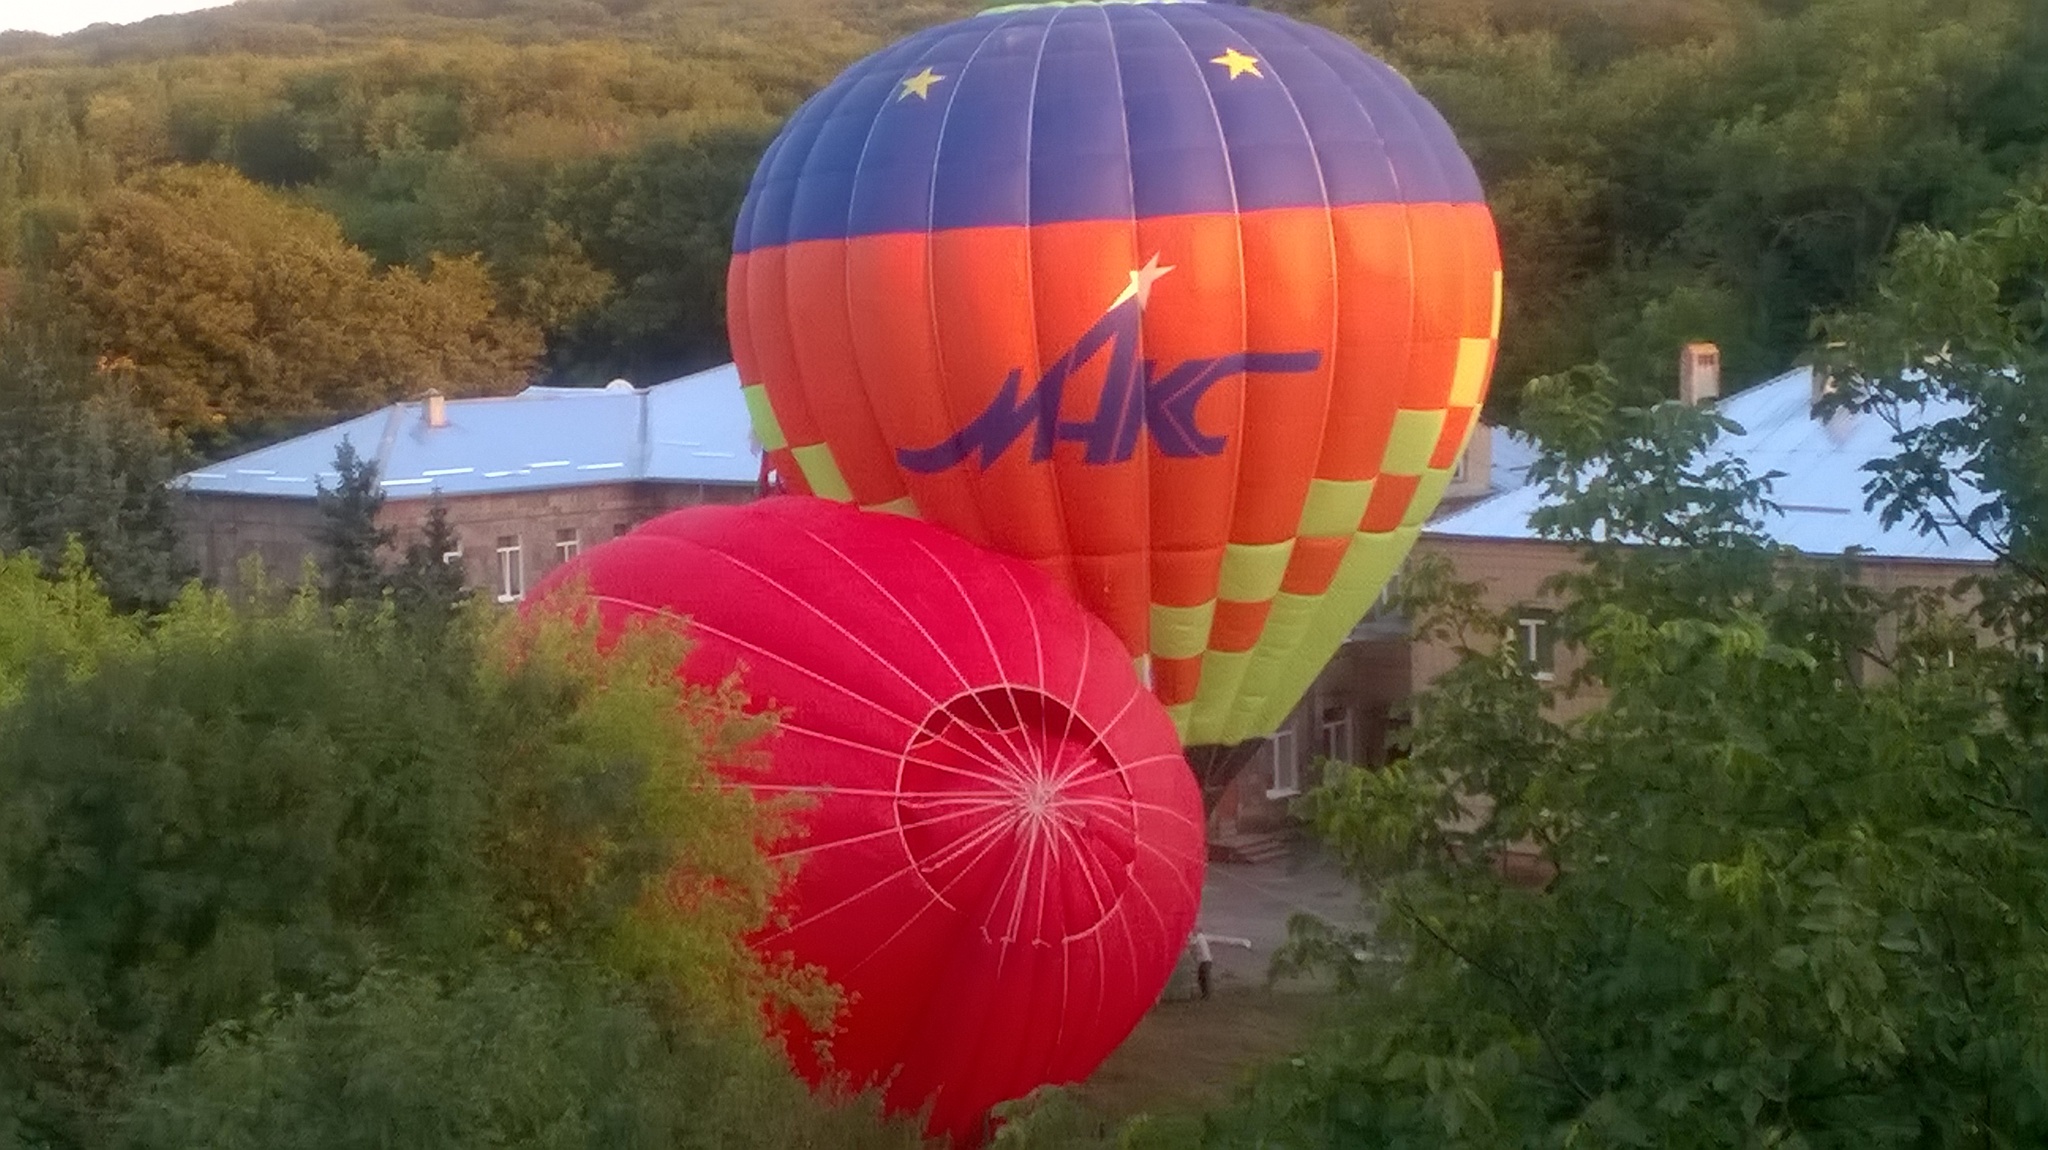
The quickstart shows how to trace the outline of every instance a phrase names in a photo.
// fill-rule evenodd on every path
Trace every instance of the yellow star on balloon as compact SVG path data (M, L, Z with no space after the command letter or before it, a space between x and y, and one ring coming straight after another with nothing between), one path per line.
M947 78L927 66L921 72L902 81L898 99L902 100L914 94L921 99L927 99L931 86Z
M1214 58L1209 62L1226 67L1229 71L1229 78L1233 80L1246 73L1262 79L1264 74L1259 70L1259 60L1255 57L1243 53L1231 46L1222 56Z

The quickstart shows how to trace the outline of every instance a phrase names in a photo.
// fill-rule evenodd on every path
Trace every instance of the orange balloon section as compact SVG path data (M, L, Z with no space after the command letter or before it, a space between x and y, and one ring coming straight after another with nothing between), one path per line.
M739 224L727 295L734 350L763 441L788 488L923 518L1045 570L1112 626L1190 743L1229 743L1269 732L1283 718L1395 569L1448 483L1483 401L1499 328L1500 266L1494 225L1471 167L1439 115L1394 72L1337 35L1268 12L1216 3L1080 3L1005 7L918 34L856 65L797 113L762 161Z

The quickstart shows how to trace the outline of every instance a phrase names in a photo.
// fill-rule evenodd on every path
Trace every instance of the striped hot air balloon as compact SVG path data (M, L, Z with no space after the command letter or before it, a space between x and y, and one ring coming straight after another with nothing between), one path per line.
M1379 592L1445 488L1483 400L1498 336L1501 281L1496 235L1474 171L1441 117L1394 71L1333 33L1257 9L1193 0L1088 1L1005 7L920 32L854 65L795 113L760 163L739 220L729 282L730 334L761 438L790 489L921 517L1046 570L1113 626L1189 744L1233 744L1276 728Z
M536 589L537 606L580 584L612 636L639 614L685 616L693 645L679 675L713 687L735 673L756 706L780 714L766 768L733 779L763 795L806 799L776 856L799 865L777 899L778 920L750 941L763 952L818 968L848 996L821 1063L815 1035L794 1024L787 1036L790 1056L815 1081L832 1071L881 1090L892 1111L929 1111L928 1130L972 1145L987 1109L1042 1085L1084 1079L1129 1033L1160 994L1194 925L1205 869L1202 808L1168 717L1138 681L1111 631L1029 565L976 548L938 527L808 499L784 497L741 507L698 507L665 515L562 566Z

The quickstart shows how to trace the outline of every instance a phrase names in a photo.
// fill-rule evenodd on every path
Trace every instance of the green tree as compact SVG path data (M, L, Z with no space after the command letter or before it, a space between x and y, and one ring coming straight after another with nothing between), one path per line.
M174 443L78 358L56 350L25 323L0 319L0 554L29 552L54 572L64 557L68 540L78 539L88 564L122 608L161 607L169 602L192 571L182 545L171 483L178 473L181 454Z
M457 618L468 597L464 571L459 561L452 561L447 557L459 553L460 538L448 519L446 506L437 500L430 509L418 537L407 544L402 560L390 579L399 616L430 632L439 633Z
M644 381L666 378L729 358L724 339L725 278L739 206L770 133L737 129L704 134L686 142L662 142L591 170L582 184L566 194L565 223L588 258L619 286L611 298L587 314L550 352L555 365L591 382L622 375Z
M248 1024L220 1028L195 1059L152 1082L125 1116L122 1146L174 1150L203 1145L348 1150L402 1146L433 1150L470 1147L723 1148L730 1150L905 1150L919 1143L908 1127L883 1123L871 1105L836 1109L820 1106L763 1044L707 1026L666 1024L644 993L595 966L529 956L516 961L488 960L452 978L375 972L344 994L272 1008Z
M320 521L314 536L321 550L319 562L328 602L376 602L387 588L387 576L381 553L394 543L396 532L377 523L385 501L376 462L359 455L352 442L344 438L335 453L336 486L330 490L324 482L317 483L316 503Z
M1386 909L1380 935L1356 938L1304 923L1291 957L1335 966L1348 990L1341 1021L1211 1126L1217 1146L2030 1146L2048 1135L2048 992L2036 974L2048 930L2048 825L2037 740L2011 700L2040 697L2041 670L2006 643L1980 647L1968 603L1937 589L1881 595L1858 584L1854 566L1782 552L1759 534L1769 480L1698 452L1723 426L1717 415L1671 402L1648 410L1615 403L1597 374L1532 384L1531 412L1553 453L1538 471L1556 499L1541 527L1576 546L1583 565L1557 580L1560 636L1583 668L1566 683L1533 679L1503 637L1513 622L1449 572L1426 565L1409 582L1417 635L1455 645L1462 661L1418 699L1411 754L1381 772L1343 771L1312 800L1315 821ZM1504 850L1535 848L1558 868L1542 892L1506 883L1494 866ZM1605 696L1588 714L1561 718L1559 695L1598 686Z
M366 1091L386 1072L459 1074L390 1086L390 1107L361 1117L370 1130L450 1129L489 1110L521 1130L541 1099L577 1099L562 1117L602 1123L627 1086L608 1080L617 1055L699 1059L703 1044L755 1043L763 996L816 1007L814 988L755 959L740 939L764 920L776 874L753 847L773 814L715 783L714 768L742 763L763 724L742 714L738 696L679 687L673 673L682 640L668 627L648 626L605 655L582 623L478 611L450 642L426 645L388 619L344 626L313 598L245 610L195 588L140 641L103 640L87 659L33 660L0 720L0 1107L28 1146L107 1146L130 1099L177 1128L264 1136L263 1115L238 1114L240 1067L274 1068L313 1131L339 1132L330 1099L294 1050L354 1067ZM502 1062L478 1056L467 1035L500 1004L515 1011ZM666 1121L666 1103L638 1096L620 1120ZM433 1026L403 1041L392 1012L413 1009ZM565 1017L564 1050L536 1052L540 1030ZM759 1054L730 1065L739 1089L758 1077ZM791 1123L822 1114L784 1090ZM544 1089L525 1073L569 1073ZM146 1086L181 1065L192 1069L174 1082Z
M454 395L509 390L520 382L539 347L531 327L498 317L489 275L475 259L436 259L425 276L403 267L377 272L366 254L344 243L334 219L219 168L170 168L102 196L80 231L68 241L58 283L83 319L88 341L96 351L130 371L141 400L166 424L206 432L237 421L362 410L430 386Z

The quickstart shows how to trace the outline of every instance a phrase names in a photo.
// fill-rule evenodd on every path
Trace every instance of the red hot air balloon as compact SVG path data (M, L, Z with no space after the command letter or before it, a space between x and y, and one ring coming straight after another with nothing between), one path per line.
M854 65L795 114L762 160L739 219L727 299L734 352L763 439L790 489L919 516L1044 569L1105 619L1144 667L1188 744L1228 744L1272 731L1379 593L1448 483L1483 398L1498 333L1500 266L1493 224L1473 170L1441 117L1400 76L1338 35L1268 12L1220 3L1063 0L999 8L916 34Z
M705 507L672 513L587 553L536 588L538 601L581 576L612 634L637 612L686 615L695 644L680 674L714 684L736 669L758 705L783 709L767 775L744 780L761 792L813 798L787 851L801 861L778 906L789 925L753 940L758 948L819 966L852 996L829 1047L836 1067L860 1083L886 1081L885 1101L900 1112L931 1105L930 1130L970 1136L989 1107L1046 1084L1084 1079L1124 1038L1161 992L1195 922L1205 861L1202 808L1167 714L1143 689L1114 635L1037 571L919 522L794 496L741 507ZM793 1058L814 1081L822 1072L805 1033L787 1043Z

